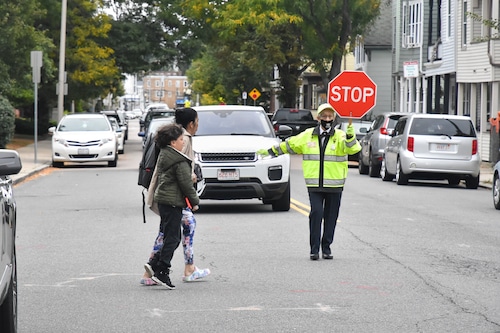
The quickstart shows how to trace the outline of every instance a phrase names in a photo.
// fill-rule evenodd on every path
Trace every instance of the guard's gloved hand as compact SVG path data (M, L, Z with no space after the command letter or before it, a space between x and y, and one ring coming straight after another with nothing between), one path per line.
M355 137L355 130L353 125L351 124L349 124L346 130L346 138L349 139L353 139L351 138Z
M260 149L256 151L257 155L259 155L263 157L266 157L270 155L268 149Z

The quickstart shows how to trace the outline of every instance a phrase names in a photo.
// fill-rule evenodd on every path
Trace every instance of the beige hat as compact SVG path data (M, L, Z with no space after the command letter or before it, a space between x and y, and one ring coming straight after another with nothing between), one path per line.
M318 116L325 110L331 110L336 116L336 113L333 107L328 103L324 103L320 105L317 110L317 114Z

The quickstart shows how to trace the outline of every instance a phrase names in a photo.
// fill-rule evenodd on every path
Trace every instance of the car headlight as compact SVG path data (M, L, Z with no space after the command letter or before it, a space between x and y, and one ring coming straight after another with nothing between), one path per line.
M56 143L58 143L62 145L67 146L67 143L65 139L58 137L54 137L53 141Z

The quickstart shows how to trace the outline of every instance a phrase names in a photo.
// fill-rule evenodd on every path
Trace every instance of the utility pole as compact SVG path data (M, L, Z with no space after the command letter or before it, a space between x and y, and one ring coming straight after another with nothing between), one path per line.
M58 101L58 121L62 118L64 109L65 79L65 58L66 36L66 27L67 5L67 0L62 0L61 17L60 42L59 64Z

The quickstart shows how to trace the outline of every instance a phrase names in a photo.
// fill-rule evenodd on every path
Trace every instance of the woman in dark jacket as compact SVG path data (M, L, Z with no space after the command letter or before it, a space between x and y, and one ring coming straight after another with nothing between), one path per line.
M155 265L146 264L146 268L152 275L153 280L169 289L174 289L175 287L171 282L169 275L173 253L179 245L181 240L181 227L182 209L187 206L186 198L195 211L198 207L199 199L193 186L192 177L192 160L187 156L181 152L184 144L183 128L176 124L171 124L163 127L158 130L156 138L156 143L161 150L158 159L156 167L158 172L158 184L154 193L154 199L158 204L161 219L160 226L164 236L163 247L156 253L154 258L151 262L158 263Z

